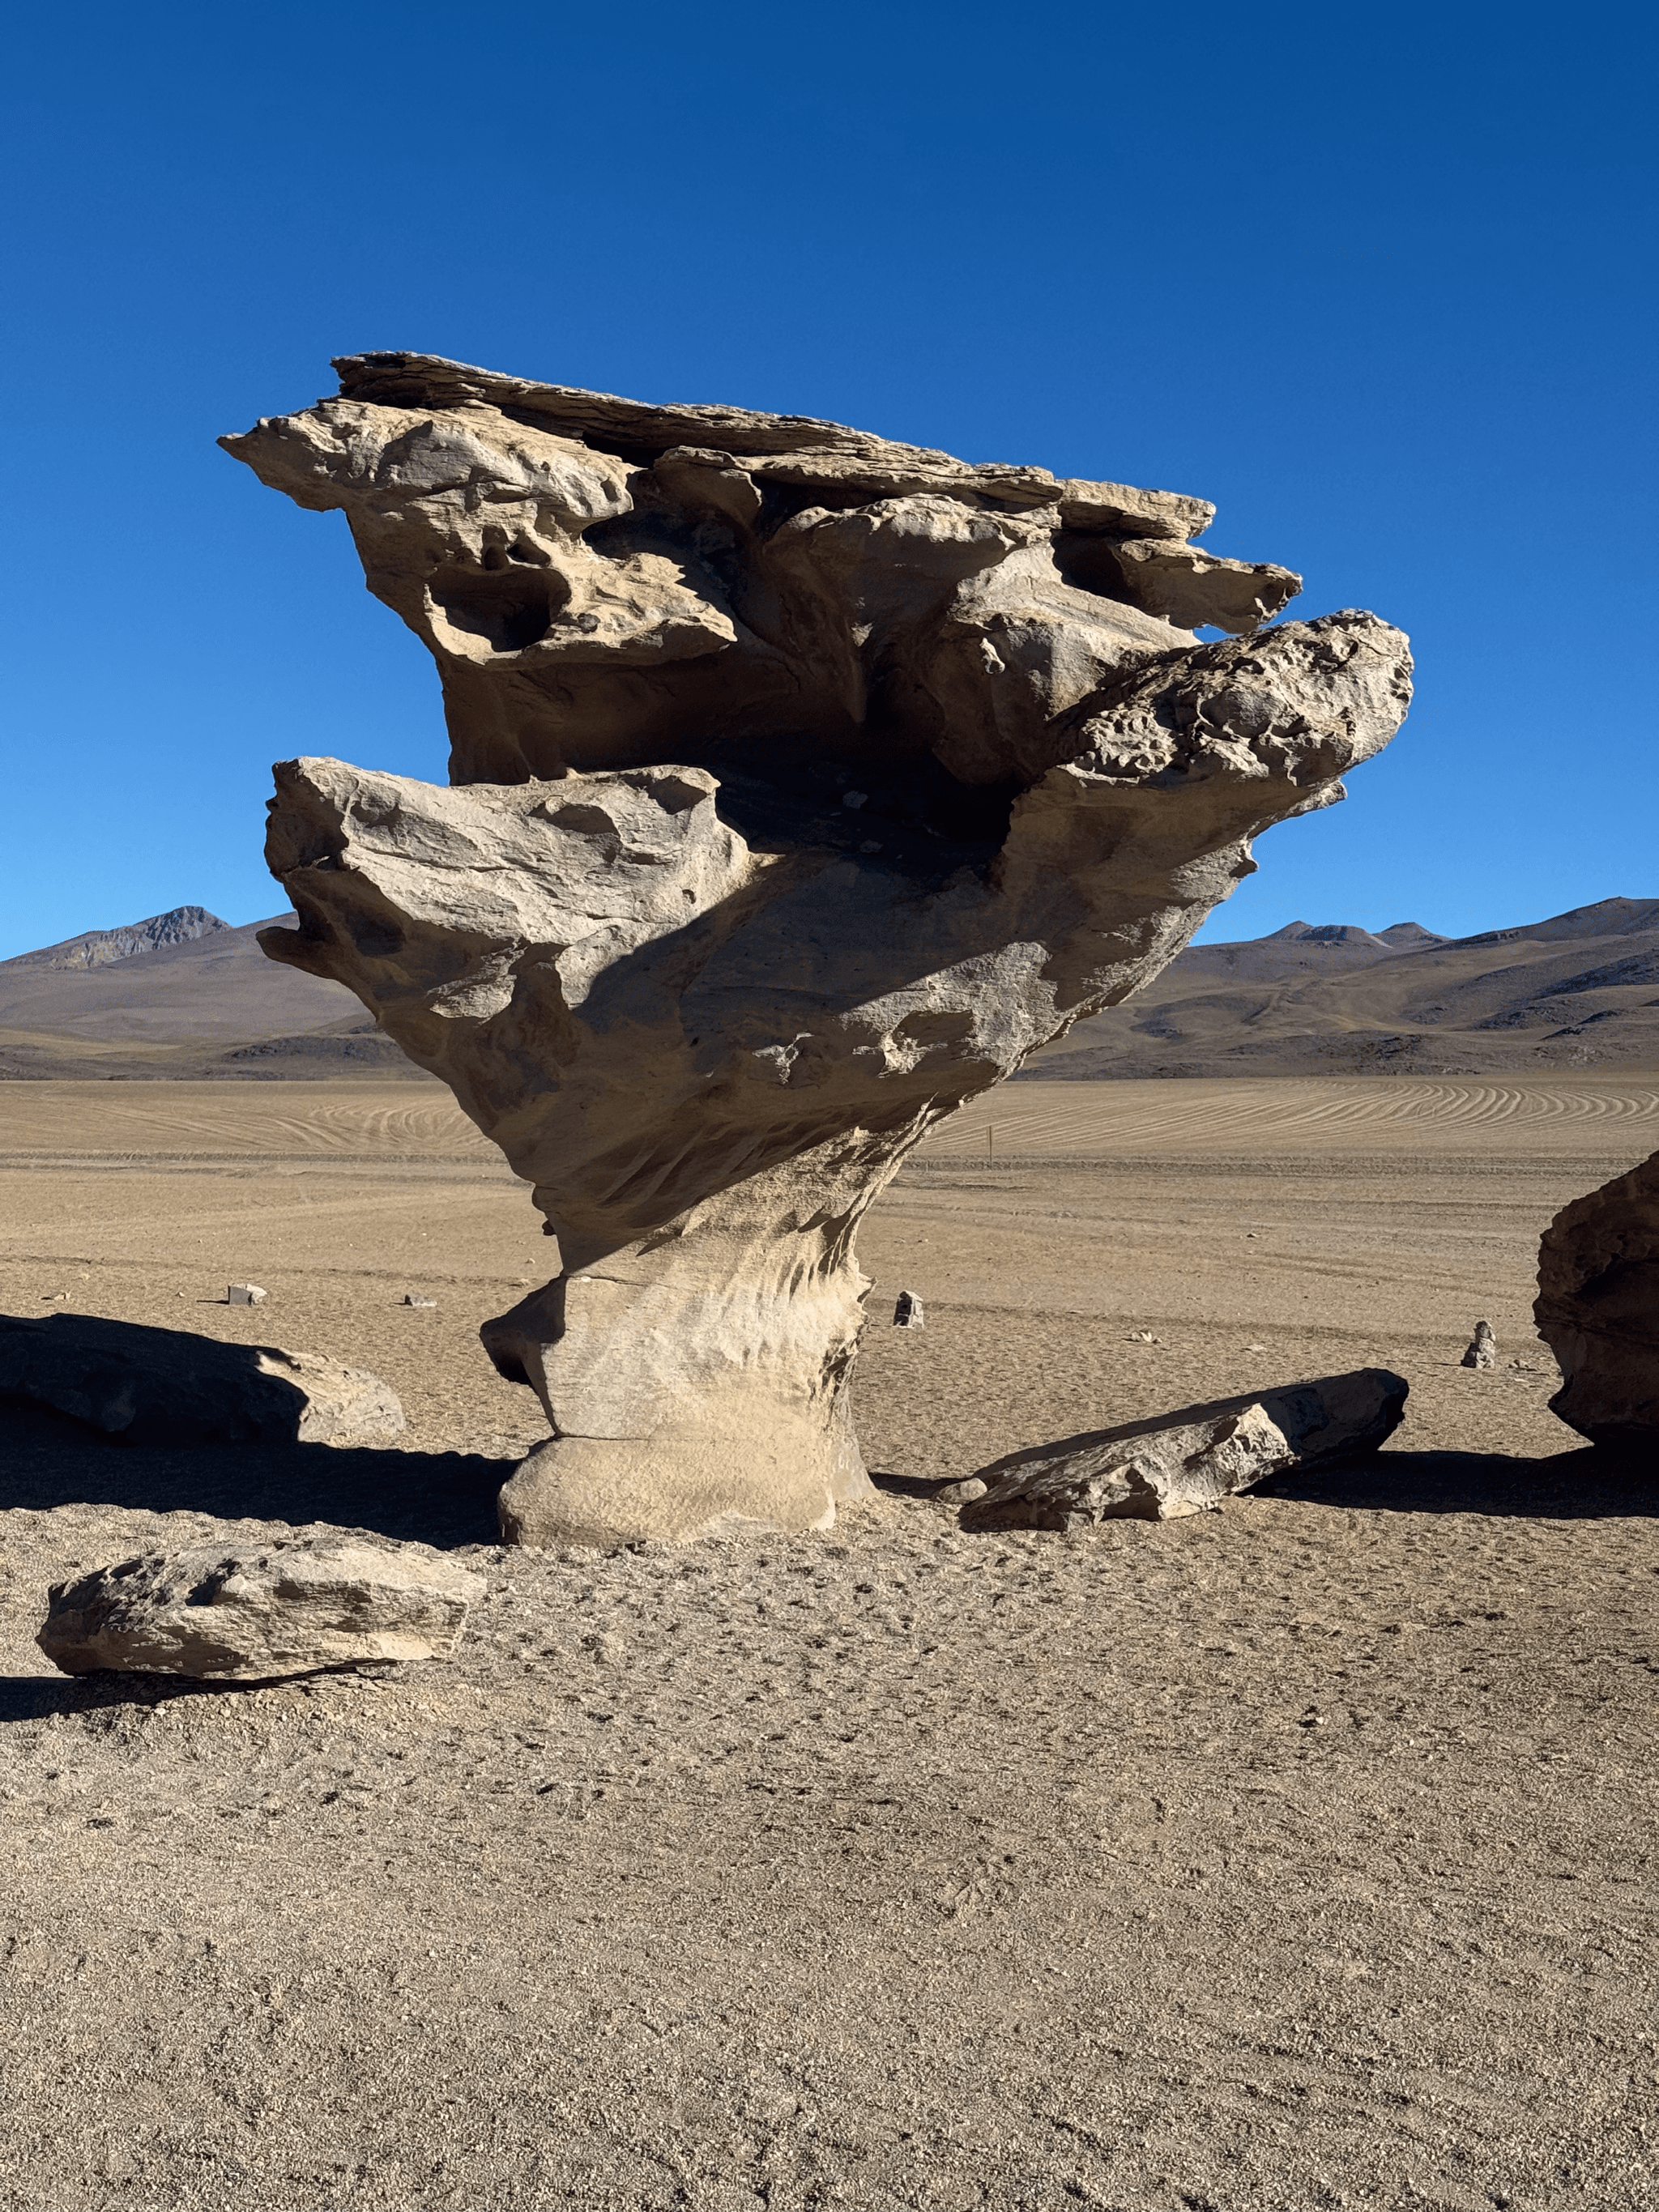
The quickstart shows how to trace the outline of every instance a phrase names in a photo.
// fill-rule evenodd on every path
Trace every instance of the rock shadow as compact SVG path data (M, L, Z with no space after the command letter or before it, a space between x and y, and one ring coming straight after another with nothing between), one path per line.
M1389 1450L1352 1467L1279 1475L1257 1485L1253 1494L1352 1509L1418 1513L1469 1513L1499 1517L1577 1519L1659 1516L1659 1480L1631 1459L1588 1447L1545 1457L1516 1457L1497 1453Z
M314 1674L283 1678L274 1682L214 1682L176 1676L102 1670L74 1678L59 1674L0 1675L0 1727L64 1715L142 1705L151 1707L189 1698L229 1698L263 1688L318 1679Z
M46 1510L73 1504L161 1513L187 1511L232 1521L249 1519L302 1526L319 1522L447 1549L499 1541L495 1496L518 1462L477 1454L319 1444L237 1443L181 1447L115 1444L64 1417L39 1408L0 1404L0 1509Z

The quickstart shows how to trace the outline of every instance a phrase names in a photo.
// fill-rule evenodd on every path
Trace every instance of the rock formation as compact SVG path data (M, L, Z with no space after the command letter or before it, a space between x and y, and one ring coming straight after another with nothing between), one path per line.
M272 957L349 985L415 1061L439 1074L526 1179L560 1245L561 1273L484 1332L497 1366L538 1389L555 1432L502 1493L503 1532L525 1542L689 1536L727 1517L820 1527L866 1488L846 1402L866 1288L852 1249L861 1214L918 1139L1044 1042L1152 977L1243 874L1261 830L1340 798L1340 775L1388 741L1409 698L1405 639L1367 613L1259 629L1298 586L1289 570L1214 556L1190 542L1212 513L1202 501L1013 466L976 466L828 423L718 408L652 406L400 354L343 361L341 395L223 443L302 506L344 511L371 585L431 648L443 677L453 788L312 758L280 765L267 854L301 920L262 938ZM1201 644L1196 625L1247 634Z
M453 1652L470 1606L483 1595L484 1583L441 1553L414 1544L381 1545L366 1540L325 1538L210 1545L136 1558L51 1589L48 1617L36 1639L60 1671L74 1676L103 1669L173 1674L214 1680L263 1680L340 1667L430 1659Z
M1554 1352L1565 1380L1549 1406L1564 1422L1596 1445L1651 1455L1659 1443L1659 1152L1638 1166L1570 1204L1555 1217L1541 1240L1534 1316L1539 1333Z
M88 1316L64 1314L40 1318L0 1316L0 1398L45 1406L126 1443L163 1445L319 1443L390 1436L402 1432L405 1420L398 1397L379 1377L318 1355L227 1343L182 1331L165 1330Z
M1401 1421L1408 1388L1405 1380L1386 1370L1364 1370L1195 1407L1012 1455L981 1471L985 1494L965 1505L962 1524L975 1530L1019 1527L1070 1531L1118 1518L1170 1519L1206 1510L1273 1475L1355 1463L1374 1455Z

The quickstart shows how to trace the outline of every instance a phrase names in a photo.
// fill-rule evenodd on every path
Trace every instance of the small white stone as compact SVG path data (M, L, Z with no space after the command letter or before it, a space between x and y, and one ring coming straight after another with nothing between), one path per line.
M842 805L845 808L854 811L860 809L867 803L869 794L857 790L848 790L842 794Z
M432 1297L409 1293L405 1295L402 1304L406 1307L419 1308L435 1308L438 1302Z
M264 1288L252 1283L232 1283L228 1287L226 1303L232 1305L257 1305L265 1302L269 1294Z

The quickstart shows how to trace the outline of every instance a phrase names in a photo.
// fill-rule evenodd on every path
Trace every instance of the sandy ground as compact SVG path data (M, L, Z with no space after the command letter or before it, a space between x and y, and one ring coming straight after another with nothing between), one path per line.
M494 1490L541 1427L533 1400L490 1375L473 1332L550 1265L525 1193L434 1085L13 1085L0 1090L0 1309L75 1310L331 1353L382 1373L404 1396L411 1427L391 1449L174 1453L112 1447L49 1417L0 1410L0 2205L8 2212L574 2207L1100 2207L1110 2212L1290 2212L1307 2205L1643 2209L1659 2203L1652 1821L1659 1486L1601 1467L1545 1409L1553 1375L1527 1318L1538 1231L1559 1204L1659 1146L1659 1089L1625 1075L1506 1086L1380 1080L1016 1085L958 1120L881 1203L861 1241L874 1291L857 1417L883 1501L823 1538L617 1554L504 1552L492 1543ZM32 1642L50 1580L154 1544L320 1522L453 1547L491 1589L453 1664L240 1691L53 1674ZM1231 1391L1375 1360L1410 1377L1409 1421L1375 1468L1237 1498L1213 1516L1076 1536L968 1536L930 1492L1014 1448ZM1485 1376L1455 1365L1476 1317L1493 1322L1505 1365ZM884 1326L900 1287L927 1301L922 1334ZM271 1291L255 1311L214 1303L247 1276Z

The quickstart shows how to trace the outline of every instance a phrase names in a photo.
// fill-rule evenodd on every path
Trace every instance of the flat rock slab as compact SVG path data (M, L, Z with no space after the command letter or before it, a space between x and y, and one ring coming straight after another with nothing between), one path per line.
M450 1656L484 1584L441 1553L411 1543L385 1547L359 1540L298 1539L263 1543L204 1546L134 1558L50 1589L48 1618L35 1640L62 1673L76 1676L104 1669L174 1674L210 1680L258 1680L374 1662L421 1661Z
M0 1398L46 1406L124 1443L155 1445L319 1443L396 1435L405 1427L401 1402L380 1378L319 1356L264 1346L227 1344L192 1334L66 1313L40 1318L0 1316Z
M962 1526L975 1530L1017 1527L1070 1531L1116 1518L1167 1519L1206 1510L1272 1475L1355 1462L1374 1454L1400 1425L1408 1389L1407 1381L1389 1370L1370 1368L1194 1407L1014 1455L980 1471L988 1490L963 1510Z

